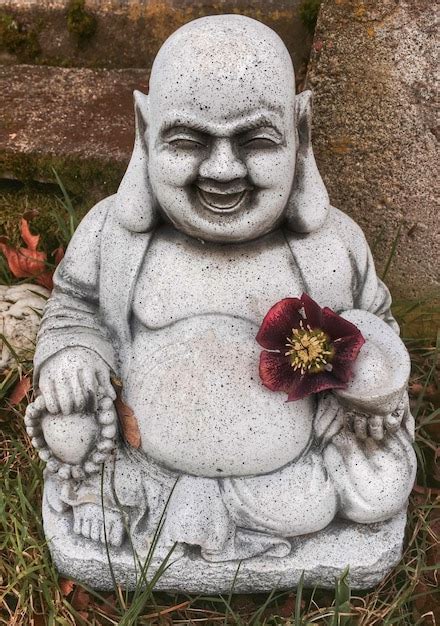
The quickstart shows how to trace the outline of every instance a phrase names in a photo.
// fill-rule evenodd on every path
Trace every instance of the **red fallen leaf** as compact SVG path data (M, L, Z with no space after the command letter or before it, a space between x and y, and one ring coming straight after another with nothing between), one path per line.
M440 495L440 488L428 487L421 486L416 484L415 486L414 484L412 491L419 494L428 495Z
M279 607L277 611L278 615L284 618L288 618L293 616L295 611L296 597L294 593L289 593L283 603Z
M50 291L53 289L53 283L52 274L50 271L39 276L36 280L37 283L46 288Z
M63 578L59 580L59 584L61 592L63 596L67 596L72 592L75 587L75 583L72 580Z
M423 385L419 383L415 383L415 382L409 384L409 393L414 396L418 397L423 390Z
M45 268L46 254L43 252L38 252L36 249L39 242L39 235L33 235L30 233L28 221L23 218L20 221L20 229L22 238L28 247L24 248L15 249L4 243L0 243L0 248L8 262L9 268L16 278L34 277L43 272Z
M440 443L440 422L433 422L424 425L424 428L429 434L435 442Z
M427 400L432 400L436 399L439 395L439 391L434 384L431 384L426 387L420 383L413 382L409 386L409 391L412 396L419 397L423 392L423 398Z
M35 252L39 242L40 236L38 235L33 235L30 231L29 224L26 219L22 218L20 222L20 228L22 237L24 241L28 247L28 249Z
M17 383L9 396L9 400L11 404L16 405L20 403L24 398L29 391L31 387L31 379L27 376L23 376Z
M64 257L64 250L60 245L53 253L53 257L56 264L57 265L59 264Z
M45 252L36 250L40 239L40 235L33 235L30 231L29 224L27 220L23 218L20 221L20 230L22 238L27 247L15 249L9 245L2 239L0 242L0 249L6 258L8 263L9 269L16 278L34 278L37 283L51 290L53 286L52 278L53 272L46 269L47 256ZM58 264L65 254L61 247L53 252L55 263Z
M89 612L87 611L78 611L79 616L81 617L88 623L89 616Z
M103 596L105 602L99 605L101 611L109 617L113 617L117 616L118 612L116 604L116 599L113 593L107 596Z
M423 615L424 619L423 624L434 626L439 623L440 617L440 606L438 602L437 591L437 585L428 583L423 579L418 582L414 590L414 601L416 612L416 619L420 619Z
M119 420L125 440L133 447L138 449L141 445L141 436L137 420L131 408L123 402L119 394L118 395L115 401L115 407L118 414Z
M89 607L91 601L90 594L83 588L78 586L75 591L74 595L71 601L72 605L75 609L79 611L83 611Z

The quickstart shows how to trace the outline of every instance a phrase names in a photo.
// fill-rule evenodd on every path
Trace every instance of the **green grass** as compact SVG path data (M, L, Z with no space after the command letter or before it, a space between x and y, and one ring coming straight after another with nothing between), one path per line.
M65 245L69 238L67 234L91 205L89 198L79 197L74 197L75 210L73 216L71 210L72 199L68 196L64 186L34 183L30 184L24 184L13 181L0 181L0 236L4 236L14 245L23 245L20 237L18 225L21 217L25 217L30 222L32 231L41 235L42 248L49 252L61 245ZM58 175L54 172L53 176L55 182Z
M440 412L438 405L440 390L435 374L440 347L440 340L431 335L424 337L405 337L412 356L413 368L411 383L413 411L417 419L416 447L419 459L418 485L411 497L405 552L402 560L389 576L374 590L360 593L351 591L345 579L337 580L334 591L301 589L264 595L230 595L226 597L191 597L152 592L151 585L127 595L121 588L111 594L97 594L79 584L73 584L70 592L65 582L59 580L51 561L44 537L41 521L42 466L25 433L22 419L26 401L16 407L8 406L7 399L0 415L2 426L0 477L1 490L0 499L0 624L44 625L93 624L175 624L304 625L311 624L357 626L435 624L430 612L439 613L435 570L440 560L440 474L436 457L439 448ZM16 367L17 376L30 375L32 365L25 361ZM410 314L426 317L423 305L419 303ZM410 303L397 306L397 313L410 309ZM401 317L404 330L409 322ZM433 321L434 309L432 305L429 314Z
M32 399L32 392L16 407L7 402L11 391L19 379L32 373L31 362L17 360L13 367L3 372L0 381L1 406L0 411L0 624L29 626L78 625L212 624L308 626L371 626L388 625L411 626L440 624L438 585L438 569L440 565L440 388L438 380L440 337L437 333L440 317L440 302L432 298L421 301L400 301L395 304L394 311L402 328L402 335L412 356L412 374L410 383L411 403L416 420L416 450L419 462L417 484L411 496L404 554L399 564L376 588L366 592L356 592L350 589L346 574L337 581L333 590L304 589L301 581L297 589L267 594L234 594L231 579L231 593L221 596L189 596L154 592L147 571L139 577L144 584L130 594L117 587L113 592L102 594L73 581L60 580L51 560L44 536L41 519L42 477L43 467L24 430L23 415L27 402ZM52 193L45 193L47 228L44 239L46 245L65 243L74 227L70 199L60 192L62 203ZM64 222L48 214L63 210ZM387 264L392 262L394 249Z

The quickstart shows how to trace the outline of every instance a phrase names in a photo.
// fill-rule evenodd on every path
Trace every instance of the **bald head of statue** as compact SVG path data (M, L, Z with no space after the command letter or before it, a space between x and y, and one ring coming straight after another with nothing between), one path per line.
M295 97L295 79L291 58L283 42L275 32L258 21L240 15L220 15L198 19L181 27L163 44L152 66L149 96L135 92L138 136L130 168L143 169L148 182L149 202L179 230L205 241L233 242L250 240L263 235L277 227L290 214L292 220L301 208L295 205L295 179L298 175L298 154L301 146L300 134L305 142L304 159L309 150L317 174L310 143L309 98ZM128 195L131 181L129 176L120 187ZM299 181L299 194L304 183ZM141 163L136 164L133 160L141 158ZM136 208L140 215L142 206Z

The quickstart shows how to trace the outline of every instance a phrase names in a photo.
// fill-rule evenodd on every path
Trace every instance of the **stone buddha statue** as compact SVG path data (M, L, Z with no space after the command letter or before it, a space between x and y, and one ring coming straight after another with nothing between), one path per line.
M156 563L173 549L173 564L156 586L185 591L223 591L229 588L239 563L236 591L258 591L295 584L304 569L306 583L329 584L345 564L350 564L354 586L367 586L380 578L401 554L406 502L414 481L416 462L412 447L413 423L405 393L410 363L390 310L390 293L376 275L370 249L358 225L331 205L315 162L311 144L311 92L295 93L294 69L286 47L273 31L257 21L235 14L198 19L177 30L161 47L152 69L148 96L135 91L136 138L131 161L117 193L97 204L81 222L55 275L53 292L42 319L35 358L35 380L40 394L27 411L26 424L47 465L43 509L45 530L58 570L101 588L111 586L105 543L118 581L129 587L136 583L135 553L143 559L154 546ZM346 388L308 394L292 402L261 384L258 368L260 350L255 336L269 308L284 298L299 298L302 293L356 324L366 339Z

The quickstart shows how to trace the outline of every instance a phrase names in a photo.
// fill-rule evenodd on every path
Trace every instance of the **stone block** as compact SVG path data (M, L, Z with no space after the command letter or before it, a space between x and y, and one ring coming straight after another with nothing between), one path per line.
M386 279L395 296L405 298L425 295L438 290L440 282L440 237L438 225L438 208L439 186L437 168L438 157L434 101L435 97L435 73L438 66L438 48L435 29L437 6L429 0L410 1L380 0L325 0L322 6L307 76L307 86L314 91L314 143L318 164L328 189L332 203L354 218L362 227L373 248L380 273L386 267L394 242L398 239L396 252Z
M76 0L3 0L1 10L15 19L25 35L22 44L13 53L3 50L3 62L33 62L54 65L116 68L131 67L150 67L153 59L161 45L170 34L183 24L204 15L228 13L239 13L258 19L277 31L286 44L293 59L297 70L305 66L309 57L312 36L301 19L299 10L302 0L136 0L128 2L121 0L87 0L83 2ZM90 18L94 22L91 28Z
M380 582L386 574L400 559L406 519L406 514L402 513L385 522L368 525L337 520L320 533L305 535L291 540L291 554L283 557L256 557L242 561L214 562L209 563L200 557L200 551L194 547L185 546L183 551L179 547L170 557L170 566L160 577L155 586L156 590L177 590L190 593L228 593L236 580L233 589L235 593L269 592L275 589L289 589L297 586L304 571L304 583L306 587L320 586L333 589L336 581L349 566L349 577L352 588L362 589L371 587ZM52 558L60 574L80 579L87 584L110 591L114 585L106 554L100 546L72 534L72 522L69 514L54 513L44 502L45 516L45 533L50 541ZM127 589L134 589L139 578L139 567L135 560L135 555L127 548L122 552L109 546L109 556L116 581ZM154 550L151 565L146 574L146 580L150 581L161 566L168 553L156 554Z
M133 89L146 91L148 87L148 72L142 69L122 70L94 70L82 68L60 68L24 65L0 67L0 88L3 94L2 114L3 122L0 126L0 177L22 180L55 181L51 167L55 168L69 191L100 197L116 190L130 157L134 136Z

